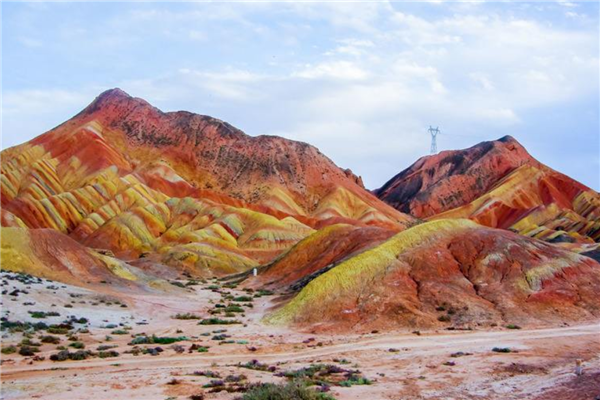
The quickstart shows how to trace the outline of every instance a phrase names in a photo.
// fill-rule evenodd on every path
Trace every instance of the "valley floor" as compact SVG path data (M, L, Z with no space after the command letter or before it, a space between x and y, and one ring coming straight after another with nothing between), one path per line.
M224 379L224 387L235 388L235 377L245 382L282 382L287 379L277 374L317 364L331 364L347 370L359 370L372 384L345 387L332 384L329 393L337 399L375 400L380 399L411 400L424 399L455 400L464 399L593 400L600 395L600 325L596 324L556 328L524 329L500 329L493 331L459 331L349 335L319 335L263 326L259 320L272 304L272 296L266 294L237 302L244 311L235 315L242 324L220 325L199 325L197 320L172 319L176 313L192 313L207 317L212 309L218 319L222 317L217 304L237 303L232 299L249 295L242 290L218 287L216 282L202 283L169 295L152 295L100 293L48 281L37 283L6 279L7 274L3 273L3 289L12 294L15 289L26 290L26 295L2 295L3 316L10 321L41 321L58 324L69 315L88 319L85 329L69 340L66 335L59 335L62 345L73 351L68 344L75 341L83 343L85 348L96 351L99 346L110 346L120 353L118 357L60 361L49 361L50 355L57 353L57 344L41 344L37 362L18 354L2 354L2 399L172 399L187 399L202 392L206 399L234 399L242 393L211 392L210 383L216 378L205 376L207 371ZM133 350L132 335L186 337L175 344L139 345L139 349L160 347L164 350L157 355L124 353ZM22 332L3 332L2 347L18 344L23 338ZM56 311L62 315L36 320L30 318L32 311ZM576 359L584 360L584 373L581 377L574 374ZM494 352L492 348L511 349L508 353ZM43 332L39 332L29 340L38 341ZM127 328L126 334L117 333L121 328ZM197 347L204 347L206 352L198 352Z

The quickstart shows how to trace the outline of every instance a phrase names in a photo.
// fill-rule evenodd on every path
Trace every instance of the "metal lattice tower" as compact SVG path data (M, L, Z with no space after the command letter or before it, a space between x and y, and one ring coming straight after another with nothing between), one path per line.
M441 133L439 129L439 127L433 128L431 125L428 130L431 136L431 151L430 149L431 154L436 154L437 152L437 140L436 142L437 135Z

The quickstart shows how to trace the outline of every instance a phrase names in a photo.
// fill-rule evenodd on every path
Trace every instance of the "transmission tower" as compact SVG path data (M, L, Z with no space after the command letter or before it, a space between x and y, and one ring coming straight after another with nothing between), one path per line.
M433 128L431 125L428 130L431 136L431 151L430 149L431 154L436 154L437 152L437 143L436 141L437 135L441 133L439 129L439 127Z

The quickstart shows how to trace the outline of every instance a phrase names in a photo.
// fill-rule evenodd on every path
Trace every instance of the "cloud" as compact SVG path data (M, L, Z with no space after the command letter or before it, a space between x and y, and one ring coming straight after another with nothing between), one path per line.
M326 62L315 65L308 64L304 66L304 68L299 71L292 73L292 77L296 77L308 79L324 79L322 78L349 80L359 80L364 79L368 76L367 72L353 63L348 61L339 60L339 61Z
M251 134L277 134L314 144L339 164L365 176L366 186L375 187L428 151L427 125L440 125L444 135L439 139L440 148L458 147L520 131L547 110L570 107L570 103L593 97L598 91L598 48L597 27L581 24L566 16L558 23L541 11L520 13L518 7L447 3L421 7L406 7L398 3L328 3L296 2L282 3L164 5L151 3L124 10L104 20L92 20L86 27L83 50L70 41L75 57L82 52L99 68L110 60L128 59L129 70L107 72L108 80L91 75L76 89L74 84L57 81L56 89L33 91L26 89L5 91L4 103L8 132L42 133L50 123L61 122L91 101L102 90L115 85L166 110L184 109L224 119ZM110 40L97 38L97 32L112 32ZM43 37L28 31L19 33L19 37ZM557 15L574 10L563 3ZM525 139L534 132L522 132Z

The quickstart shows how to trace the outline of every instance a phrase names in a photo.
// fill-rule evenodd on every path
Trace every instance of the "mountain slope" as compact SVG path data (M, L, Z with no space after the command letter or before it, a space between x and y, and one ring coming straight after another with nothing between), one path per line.
M184 112L165 113L115 88L103 93L74 118L27 143L1 151L1 172L2 226L54 229L91 248L108 249L124 260L132 261L142 257L149 263L163 263L184 272L202 276L236 273L269 261L320 227L342 221L360 226L378 225L397 231L413 223L413 219L394 210L364 189L358 177L339 168L312 146L276 137L251 137L226 123L213 118Z
M511 232L482 227L468 220L440 220L421 224L399 233L383 243L349 258L315 278L290 301L267 318L267 322L277 324L290 324L313 329L338 331L355 330L456 326L460 327L512 323L516 324L553 323L597 318L600 314L597 292L600 288L600 265L594 260L537 240L524 237Z
M600 197L597 192L551 169L535 160L514 138L508 136L492 142L484 142L465 150L446 151L436 155L424 157L389 181L375 192L379 198L403 212L408 212L419 218L468 218L487 226L514 230L526 235L552 241L590 243L600 240Z

